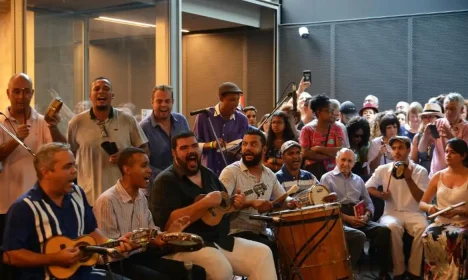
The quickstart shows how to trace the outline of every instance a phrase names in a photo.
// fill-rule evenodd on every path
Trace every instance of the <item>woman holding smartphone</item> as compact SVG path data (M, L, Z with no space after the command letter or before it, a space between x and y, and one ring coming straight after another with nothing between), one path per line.
M411 154L411 159L416 163L422 165L430 174L430 169L432 157L434 150L434 145L433 140L428 147L427 151L420 152L417 148L426 126L433 124L436 119L444 117L442 113L441 108L438 104L434 103L427 103L424 107L423 111L420 115L422 122L420 126L419 131L415 136L412 143L412 147L417 147L412 149Z

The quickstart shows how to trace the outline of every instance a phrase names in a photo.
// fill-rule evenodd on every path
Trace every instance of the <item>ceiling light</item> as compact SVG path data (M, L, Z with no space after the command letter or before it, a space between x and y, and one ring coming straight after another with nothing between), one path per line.
M181 32L185 33L189 33L190 31L186 29L182 29Z
M152 28L156 27L156 25L152 24L138 22L120 19L108 17L100 16L97 18L94 19L96 20L110 22L128 25L135 26L139 27Z

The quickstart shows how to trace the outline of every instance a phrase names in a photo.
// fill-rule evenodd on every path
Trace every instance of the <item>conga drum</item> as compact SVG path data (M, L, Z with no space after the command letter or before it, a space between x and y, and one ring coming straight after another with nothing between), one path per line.
M314 279L321 280L352 279L351 263L346 244L341 216L339 203L330 203L328 204L316 205L293 210L288 210L271 213L271 216L280 218L280 222L275 225L275 230L280 258L280 271L282 279L295 280L309 280Z

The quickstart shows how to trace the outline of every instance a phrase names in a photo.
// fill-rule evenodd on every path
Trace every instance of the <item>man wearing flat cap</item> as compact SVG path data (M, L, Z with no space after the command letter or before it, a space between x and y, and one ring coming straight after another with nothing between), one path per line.
M410 279L419 279L421 272L421 268L423 253L422 235L428 225L425 215L419 208L419 203L429 182L428 173L426 169L420 165L415 163L409 159L411 148L411 140L405 136L396 136L389 139L389 144L392 150L393 162L382 165L377 168L370 179L365 184L371 196L382 198L385 202L384 212L379 222L389 228L391 232L391 240L393 263L394 267L393 272L394 279L404 279L405 275L405 270L409 273ZM414 238L411 248L411 255L409 259L407 270L405 266L403 252L403 236L405 230ZM377 189L378 185L383 185L383 192Z
M219 86L219 103L213 107L208 108L207 112L197 115L194 128L194 132L199 142L200 147L202 150L202 164L212 170L218 177L225 166L237 161L240 157L239 149L231 149L225 150L225 146L236 141L241 142L244 135L248 128L248 120L242 112L236 109L239 103L240 95L244 93L237 85L231 82L225 82ZM224 162L221 151L218 146L218 142L222 146L224 155L227 162ZM214 135L208 120L208 117L211 121L216 135ZM217 136L219 141L215 141Z

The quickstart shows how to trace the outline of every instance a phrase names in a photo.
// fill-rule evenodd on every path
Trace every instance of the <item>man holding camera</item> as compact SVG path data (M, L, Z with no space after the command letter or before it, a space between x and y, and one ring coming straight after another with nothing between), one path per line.
M419 208L419 203L428 184L429 180L427 172L425 168L409 160L411 148L411 140L405 136L396 136L389 139L389 143L395 163L389 163L378 167L366 184L367 189L372 196L385 200L385 206L383 215L380 219L380 223L388 227L391 231L392 254L394 267L393 271L394 279L404 279L405 267L403 251L403 235L406 230L414 238L411 249L411 255L408 262L408 271L410 275L410 279L419 279L421 272L423 250L422 235L428 225L425 215ZM379 185L383 185L383 191L376 190ZM398 165L404 170L398 170Z

